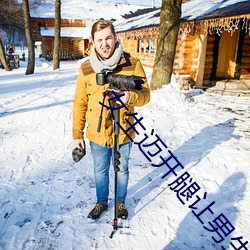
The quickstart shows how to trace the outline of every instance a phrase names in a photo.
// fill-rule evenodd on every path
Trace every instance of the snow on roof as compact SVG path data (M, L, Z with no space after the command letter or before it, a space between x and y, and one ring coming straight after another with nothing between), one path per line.
M138 29L142 27L147 27L159 25L160 21L160 9L156 9L156 10L145 14L136 16L132 18L116 20L118 21L114 22L116 32L126 31L127 30Z
M61 30L61 37L75 37L85 39L89 39L91 36L91 28L77 27L62 27ZM53 37L54 35L54 28L45 28L47 29L41 28L41 32L40 30L42 36L49 36Z
M150 6L135 5L129 4L118 4L107 2L98 2L91 0L84 0L86 1L78 0L62 0L61 9L61 19L69 19L76 20L74 19L85 20L92 20L101 19L101 18L110 20L113 19L119 19L122 15L127 14L134 12L139 9L145 8L149 8ZM31 17L50 18L54 18L55 16L54 9L55 11L55 5L52 1L48 1L41 5L36 9L30 9Z
M192 21L196 20L209 19L218 17L231 16L245 14L250 13L250 0L192 0L182 4L182 15L181 17L182 21ZM145 14L134 16L133 14L131 18L117 20L114 24L117 32L119 32L137 29L145 27L156 26L160 24L160 8L156 8L155 11L150 12Z
M231 12L231 15L238 15L243 14L250 13L250 1L248 0L190 0L192 1L186 3L182 5L182 19L188 21L205 19L219 17L227 16L222 10L228 9L228 8L236 10L233 12ZM214 16L209 17L211 14L215 12L216 11L221 14L218 16Z

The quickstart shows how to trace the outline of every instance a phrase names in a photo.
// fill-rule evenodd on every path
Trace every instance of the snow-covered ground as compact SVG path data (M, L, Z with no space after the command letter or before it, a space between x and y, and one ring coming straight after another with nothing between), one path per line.
M231 97L208 94L199 90L179 91L174 81L163 89L152 92L151 101L148 105L137 109L139 117L143 117L142 123L147 130L141 130L135 142L141 142L147 133L149 139L141 146L147 155L157 153L158 148L153 143L158 136L168 148L158 141L157 145L163 150L150 158L151 163L134 143L130 161L130 177L127 200L129 229L125 228L119 229L113 239L109 238L112 228L113 216L113 173L111 169L110 198L109 209L98 222L91 223L85 218L95 203L95 191L91 153L87 143L87 155L78 163L73 163L71 155L73 145L71 137L72 103L77 75L81 61L61 62L61 69L53 71L51 63L37 57L35 75L24 76L26 63L21 62L21 67L8 72L0 70L0 249L6 250L29 249L85 250L94 249L124 249L128 250L141 249L190 250L211 249L234 249L230 242L240 249L239 240L230 239L242 236L241 242L250 241L250 190L249 186L250 172L250 98ZM165 159L170 155L169 149L184 167L175 168L175 173L162 178L169 170L168 166L154 167L150 164L161 164L160 155ZM187 171L190 176L183 184L175 181ZM205 230L213 226L220 229L214 232ZM173 159L168 162L173 169L175 163ZM146 69L149 79L152 70ZM216 243L212 238L218 241L222 239L221 243ZM192 188L199 187L197 193ZM241 249L249 249L250 243L246 247ZM200 223L197 215L204 223ZM206 207L211 209L203 211Z

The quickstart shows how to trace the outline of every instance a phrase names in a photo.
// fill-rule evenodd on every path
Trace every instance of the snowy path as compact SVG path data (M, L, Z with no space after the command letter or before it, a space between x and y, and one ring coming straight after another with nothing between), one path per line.
M109 211L97 223L88 223L86 216L95 202L95 194L91 155L87 146L87 154L80 163L74 164L71 159L72 142L71 137L71 113L73 96L79 63L73 62L64 62L60 71L54 71L45 63L40 62L37 73L32 76L23 76L24 68L8 73L0 72L0 202L0 249L8 250L25 249L129 249L184 249L221 249L221 244L227 249L231 237L243 236L244 240L249 240L250 222L249 162L250 156L250 99L202 94L198 91L181 93L171 86L165 87L162 92L154 91L150 104L138 110L146 130L139 135L137 141L142 139L145 131L149 136L153 128L185 168L176 172L179 176L187 170L201 188L200 195L207 191L208 197L204 204L215 200L214 212L218 214L224 212L234 225L235 231L220 244L215 244L211 238L214 234L204 230L187 205L182 205L175 194L167 185L177 178L173 175L161 178L168 170L167 167L153 168L135 144L130 164L130 178L127 203L130 229L119 229L113 239L108 238L113 227L106 222L113 222L113 174L111 170L110 197ZM160 163L157 159L153 163Z

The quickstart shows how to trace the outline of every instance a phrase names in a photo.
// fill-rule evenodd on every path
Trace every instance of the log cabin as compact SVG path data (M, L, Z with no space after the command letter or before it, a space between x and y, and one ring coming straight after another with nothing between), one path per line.
M61 29L60 52L60 60L67 59L81 59L86 55L89 44L90 30L89 26L91 26L93 21L89 20L88 21L82 20L75 20L61 19ZM41 57L45 58L52 61L52 55L54 43L54 28L55 18L40 18L36 17L31 19L33 28L33 36L35 41L41 41Z
M205 88L213 86L220 80L236 79L241 80L247 80L249 85L248 90L250 89L250 53L250 1L246 0L214 1L191 0L193 1L183 1L182 6L182 14L177 43L173 72L177 77L188 76L196 87ZM153 8L146 11L138 11L128 16L123 20L115 22L115 25L119 40L122 42L124 49L141 60L144 66L153 67L159 31L160 17L160 8Z
M71 1L65 0L61 0L61 24L60 59L78 59L84 57L85 55L89 55L91 43L90 34L91 27L94 22L99 19L107 19L113 21L122 17L121 16L137 10L141 8L147 8L146 6L127 4L118 4L107 2L72 0ZM42 42L41 45L41 57L46 58L51 60L54 42L55 4L51 1L46 1L46 2L31 10L31 21L34 41Z

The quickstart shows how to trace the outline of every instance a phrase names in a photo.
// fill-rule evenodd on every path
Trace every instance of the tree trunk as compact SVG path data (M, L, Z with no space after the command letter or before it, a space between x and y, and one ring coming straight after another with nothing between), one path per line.
M28 47L28 63L25 75L33 74L34 73L35 63L35 56L34 43L32 35L32 30L30 18L29 1L27 0L22 0L22 6L24 18L25 34Z
M11 69L7 62L5 53L3 44L2 43L1 36L0 39L0 59L1 63L6 71L10 71Z
M56 0L55 3L55 26L54 41L53 58L53 70L60 68L59 47L60 49L60 35L61 11L61 0Z
M153 71L151 84L150 85L152 90L159 88L161 88L163 84L167 84L170 83L174 60L179 28L181 13L181 6L182 0L162 0L162 5L160 17L160 27L157 48L155 61Z

